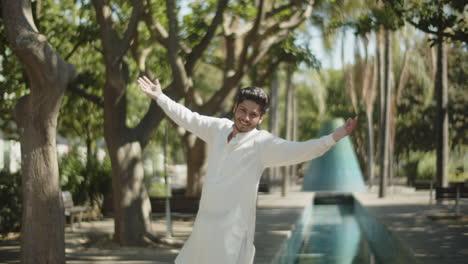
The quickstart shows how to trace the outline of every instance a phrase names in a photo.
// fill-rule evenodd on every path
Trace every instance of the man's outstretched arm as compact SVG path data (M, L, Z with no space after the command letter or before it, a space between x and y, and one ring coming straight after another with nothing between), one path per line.
M261 158L265 167L282 166L296 164L313 159L322 155L327 151L338 141L351 133L355 128L357 124L357 118L352 119L348 119L344 125L336 129L334 133L323 137L301 142L290 141L274 136L270 134L263 140L261 150Z
M170 119L180 126L188 130L203 140L209 143L220 124L221 124L220 119L201 115L190 110L184 106L172 100L163 93L158 80L157 79L154 83L145 76L138 79L138 82L141 90L151 98L154 99Z

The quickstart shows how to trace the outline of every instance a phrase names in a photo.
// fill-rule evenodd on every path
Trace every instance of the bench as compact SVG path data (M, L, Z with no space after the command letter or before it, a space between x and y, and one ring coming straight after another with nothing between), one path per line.
M74 228L74 222L75 218L78 218L78 223L81 227L81 223L83 216L84 212L86 212L90 208L86 206L75 206L72 197L71 193L68 191L63 191L62 194L63 201L65 212L65 216L69 216L71 229L73 232Z
M459 214L459 206L460 200L464 199L462 200L468 199L468 187L462 184L456 184L455 186L447 187L439 187L435 188L435 199L436 201L449 200L455 200L455 210L457 217Z

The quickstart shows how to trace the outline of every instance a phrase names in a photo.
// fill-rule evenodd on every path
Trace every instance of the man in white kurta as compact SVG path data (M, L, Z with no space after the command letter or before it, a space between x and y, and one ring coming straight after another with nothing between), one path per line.
M268 131L258 130L254 128L261 122L265 109L251 99L237 101L234 111L234 121L222 118L211 117L200 115L173 101L161 92L159 82L153 83L146 78L139 78L140 88L156 101L166 114L170 118L180 126L195 134L208 144L208 166L202 191L200 205L194 224L192 233L175 260L175 264L253 264L255 249L253 244L255 223L257 190L260 178L264 169L268 167L294 164L310 160L323 154L333 146L336 141L350 133L356 125L356 120L348 120L347 124L330 135L302 142L287 141L272 135ZM260 88L254 87L256 93L263 93Z

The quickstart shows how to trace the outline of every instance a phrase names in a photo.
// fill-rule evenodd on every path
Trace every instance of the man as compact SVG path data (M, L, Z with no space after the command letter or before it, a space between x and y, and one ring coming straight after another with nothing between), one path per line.
M192 233L175 260L175 264L253 264L255 249L253 244L254 234L257 190L260 178L264 169L268 167L294 164L309 160L321 155L331 148L337 141L351 133L357 124L357 119L348 119L345 125L339 128L332 134L324 137L303 142L292 142L273 136L269 132L255 129L262 121L269 104L268 96L260 88L254 87L245 88L240 91L236 99L233 121L224 119L200 115L173 101L163 94L158 80L153 83L148 78L144 77L138 79L141 90L157 102L166 114L170 118L180 126L192 132L206 142L209 150L207 171L201 197L199 210L194 223Z

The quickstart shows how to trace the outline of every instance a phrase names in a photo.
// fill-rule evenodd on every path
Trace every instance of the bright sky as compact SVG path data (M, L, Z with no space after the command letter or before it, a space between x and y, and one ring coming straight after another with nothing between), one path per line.
M330 53L327 53L324 48L322 38L321 32L316 28L312 26L309 26L309 33L312 38L309 43L309 47L312 51L322 63L322 68L325 69L329 68L334 69L341 69L343 64L341 57L341 50L342 44L341 35L334 43L334 47ZM353 32L348 30L345 37L345 62L348 64L354 62L354 49L355 41ZM375 43L371 38L369 45L369 55L373 54L375 50ZM361 45L359 50L363 53L363 49Z

